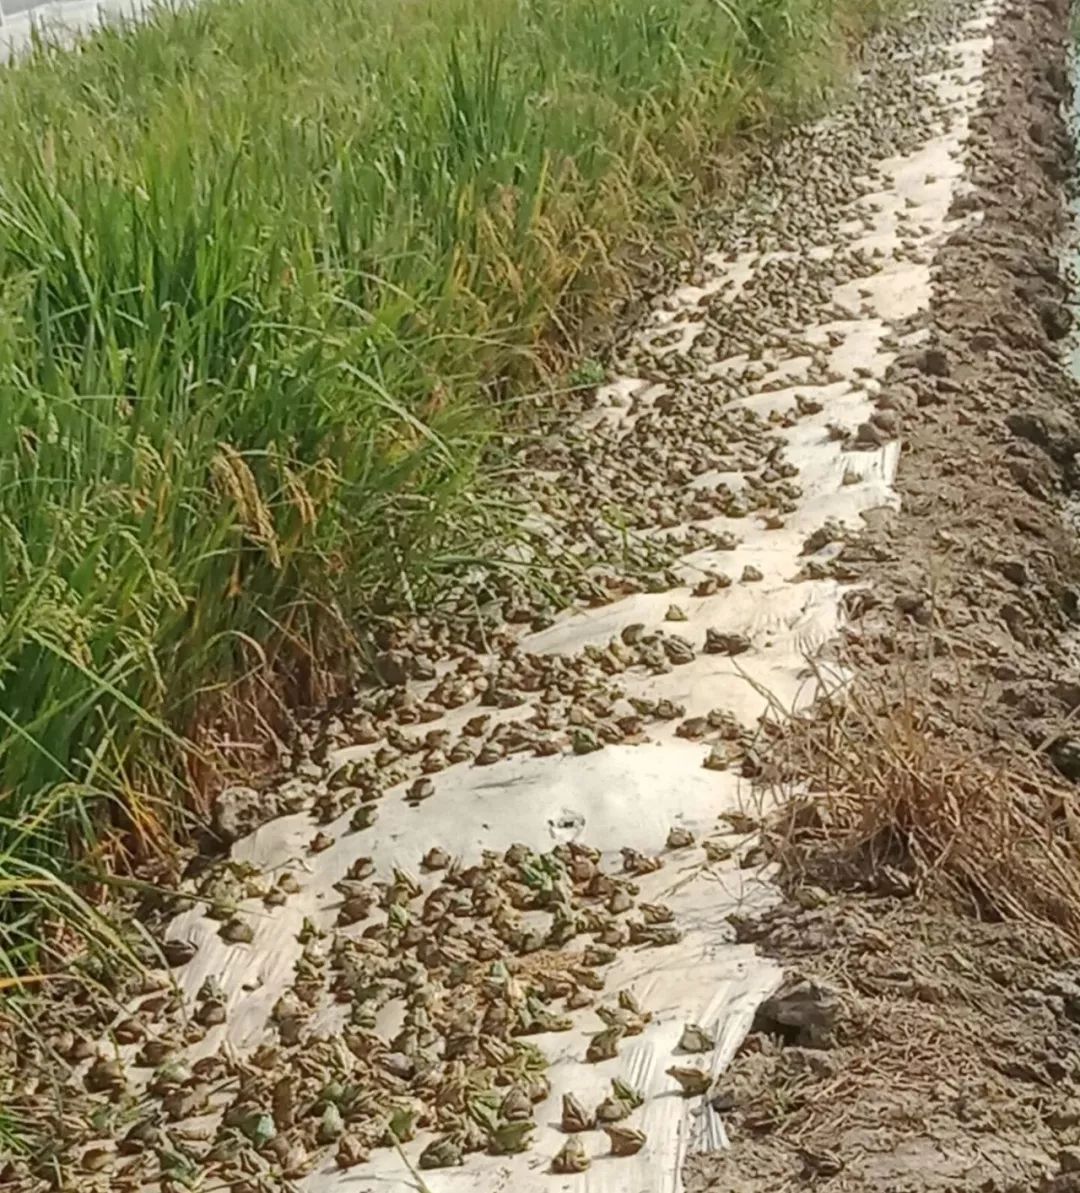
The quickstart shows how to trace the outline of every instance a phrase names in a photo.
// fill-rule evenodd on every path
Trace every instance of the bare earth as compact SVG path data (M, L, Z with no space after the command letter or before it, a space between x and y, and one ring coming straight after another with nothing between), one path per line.
M1065 121L1071 90L1066 77L1067 6L1053 3L1006 4L996 26L983 103L972 127L967 176L974 189L954 205L955 212L982 211L982 220L952 233L937 255L927 344L891 367L879 403L902 417L904 449L897 476L901 510L881 517L841 557L870 590L850 598L841 654L862 676L866 709L886 717L915 707L926 756L945 751L984 767L986 807L1008 774L1021 776L1014 787L1053 787L1056 801L1039 830L1052 841L1074 800L1070 785L1042 773L1050 762L1067 781L1079 777L1071 719L1080 703L1075 646L1078 576L1073 535L1063 514L1076 485L1078 387L1062 368L1060 344L1070 328L1059 258L1066 233L1064 192L1074 166ZM1026 900L1036 870L1011 872L1005 916L994 903L997 857L988 849L950 899L934 891L933 863L923 882L830 846L830 827L814 823L819 846L798 848L799 881L838 879L811 910L790 903L742 932L789 967L789 982L808 977L823 983L835 1022L826 1047L783 1046L774 1021L751 1035L719 1090L734 1145L729 1153L693 1163L691 1190L960 1190L985 1192L1080 1189L1080 991L1073 906ZM890 737L863 724L854 730L868 774L877 769ZM1069 885L1076 868L1073 832L1066 828L1056 854ZM875 854L912 864L898 831ZM809 769L818 788L829 789L829 765L819 756ZM944 804L957 771L944 765L935 777ZM776 854L792 862L790 839ZM859 836L848 820L846 843Z

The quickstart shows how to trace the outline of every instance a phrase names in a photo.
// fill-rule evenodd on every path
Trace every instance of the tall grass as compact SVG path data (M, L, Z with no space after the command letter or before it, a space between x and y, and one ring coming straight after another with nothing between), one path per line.
M601 307L618 278L616 249L679 211L702 165L736 129L817 86L835 63L841 21L864 6L855 0L215 0L200 7L155 12L138 28L105 30L70 54L41 45L30 60L0 74L0 856L53 875L119 825L129 841L152 840L193 798L184 745L212 694L262 658L295 659L405 590L426 601L457 557L492 540L496 516L477 463L502 414L490 385L525 381L553 324Z

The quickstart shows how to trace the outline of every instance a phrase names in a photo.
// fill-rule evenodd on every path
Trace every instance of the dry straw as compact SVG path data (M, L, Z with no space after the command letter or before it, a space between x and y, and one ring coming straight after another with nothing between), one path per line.
M958 717L907 690L863 679L819 705L813 717L794 721L784 743L790 773L798 782L785 784L769 819L768 842L786 882L948 898L981 917L1051 925L1071 942L1080 942L1080 840L1076 788L1055 774L1042 755L1019 744L990 753L991 735L962 728Z

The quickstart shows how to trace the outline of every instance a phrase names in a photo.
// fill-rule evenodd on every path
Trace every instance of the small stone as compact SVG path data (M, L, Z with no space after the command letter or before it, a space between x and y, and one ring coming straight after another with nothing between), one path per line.
M1068 1173L1080 1172L1080 1146L1071 1145L1061 1148L1058 1152L1057 1157L1059 1172Z

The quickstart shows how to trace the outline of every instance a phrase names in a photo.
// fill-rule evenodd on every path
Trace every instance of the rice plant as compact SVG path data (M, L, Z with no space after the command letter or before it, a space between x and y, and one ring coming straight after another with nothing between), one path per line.
M505 415L491 388L531 381L553 326L602 309L620 282L617 248L677 219L706 165L740 128L805 96L828 78L854 0L213 0L197 7L159 8L138 26L106 29L68 53L41 41L30 59L0 73L0 844L7 873L66 874L70 857L159 847L199 798L194 729L255 657L282 665L348 633L378 603L434 599L456 558L482 553L499 529L485 452Z

